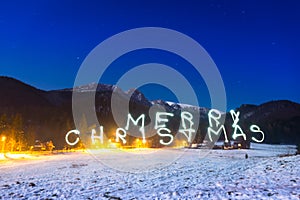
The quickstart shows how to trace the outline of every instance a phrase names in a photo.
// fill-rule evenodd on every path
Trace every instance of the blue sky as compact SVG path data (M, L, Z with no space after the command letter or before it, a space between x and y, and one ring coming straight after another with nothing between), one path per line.
M300 39L300 5L299 1L228 1L222 0L194 1L62 1L0 1L0 75L11 76L41 89L48 90L72 87L78 70L82 62L89 52L102 41L115 34L132 28L152 26L170 28L181 32L193 38L205 48L217 65L224 81L227 95L228 108L234 108L246 103L257 104L272 100L287 99L300 103L299 65ZM105 83L114 84L118 77L117 71L125 71L135 64L139 64L155 61L170 65L179 64L183 73L188 75L192 73L185 62L179 58L168 53L157 51L137 52L119 59L112 66L112 73L102 80ZM161 98L167 100L175 100L173 95L163 87L153 86L146 86L141 89L149 99ZM200 77L191 76L190 81L199 83L198 96L204 99L203 106L210 107L210 101L204 84Z

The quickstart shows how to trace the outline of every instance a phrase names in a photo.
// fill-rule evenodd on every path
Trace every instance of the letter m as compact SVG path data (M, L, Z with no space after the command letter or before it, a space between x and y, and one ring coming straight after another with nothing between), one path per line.
M208 128L208 135L211 142L213 141L212 138L211 134L213 133L213 134L218 136L220 133L221 132L223 131L225 138L225 142L228 142L227 134L225 128L225 127L223 124L222 127L221 125L217 131L216 132L213 128L209 127Z

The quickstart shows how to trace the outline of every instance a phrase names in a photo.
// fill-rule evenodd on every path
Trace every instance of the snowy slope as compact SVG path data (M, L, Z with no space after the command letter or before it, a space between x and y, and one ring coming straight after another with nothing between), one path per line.
M35 160L4 162L0 163L0 200L9 198L16 199L44 199L48 198L55 199L176 199L294 199L300 199L300 156L281 157L277 155L294 152L293 146L254 145L255 149L245 150L214 150L206 152L207 156L201 158L199 150L188 149L182 157L167 167L153 171L145 171L141 168L142 173L133 173L119 172L103 165L91 155L84 153L75 153L43 157ZM167 154L176 154L179 150L169 150ZM245 159L246 152L250 158Z
M206 115L208 114L209 110L208 108L203 107L199 107L187 104L180 103L176 103L168 101L165 102L170 106L177 106L177 104L180 108L185 109L189 109L197 111ZM222 114L224 113L222 112L221 112Z

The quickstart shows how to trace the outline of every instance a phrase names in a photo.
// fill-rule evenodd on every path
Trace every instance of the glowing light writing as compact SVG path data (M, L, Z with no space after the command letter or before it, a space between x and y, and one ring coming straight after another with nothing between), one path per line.
M145 115L143 114L138 117L137 120L134 120L130 113L129 112L127 120L127 124L125 128L128 132L129 128L130 121L132 121L134 125L138 126L138 123L141 119L142 125L141 123L140 129L139 129L142 134L143 143L147 142L146 141L145 136L145 130L144 126L145 122Z
M186 136L188 143L191 143L192 141L192 135L195 131L196 132L192 127L194 123L192 120L193 119L193 115L191 113L184 111L182 112L181 113L181 122L183 129L179 129L179 132L183 134L185 135L183 136ZM188 122L189 126L187 126L186 121Z
M167 128L160 128L157 130L157 134L162 137L168 137L170 138L168 142L166 142L162 139L160 139L160 144L165 145L166 145L166 146L171 144L173 141L174 137L171 133L170 135L171 131L171 130ZM163 132L167 132L168 133L163 133Z
M73 146L77 144L80 140L79 138L80 132L81 131L76 130L72 130L68 132L65 137L65 140L68 145ZM77 135L76 140L74 142L70 142L69 139L69 135L70 135L73 134Z
M96 134L96 130L94 129L92 129L91 138L93 144L96 144L96 139L100 140L100 143L103 144L103 126L100 126L100 134L98 137Z
M157 129L166 127L166 123L169 121L168 118L162 118L162 116L168 116L173 117L174 115L173 113L163 112L157 112L156 115L155 125L154 129ZM158 123L163 123L161 124Z
M126 144L126 139L125 139L127 134L125 129L121 128L117 128L116 131L116 142L119 142L120 138L122 140L123 144ZM120 133L123 132L123 134Z
M174 138L172 134L170 134L171 132L171 130L167 128L166 127L166 123L169 121L168 118L163 118L162 116L168 117L166 116L173 117L174 115L173 113L163 112L157 112L156 114L155 127L153 128L157 129L157 134L162 137L168 137L170 138L169 142L166 142L162 139L159 140L160 144L165 145L170 145L173 141ZM163 133L163 132L167 132L168 133Z
M174 140L174 135L170 129L167 126L170 117L174 117L174 113L162 112L157 112L155 115L155 123L154 128L156 132L161 138L159 141L159 143L166 146L172 144ZM131 122L135 126L139 126L139 131L142 137L142 143L146 143L145 126L145 114L142 114L138 117L135 120L130 113L127 116L127 122L125 127L123 128L120 127L116 129L115 134L115 141L125 144L127 143L126 139L127 131L129 131ZM222 114L219 110L211 109L208 113L209 126L207 129L207 133L210 140L213 141L212 135L219 136L223 131L225 142L229 142L227 134L225 125L222 121ZM181 123L178 132L184 135L187 139L187 143L192 143L193 134L197 131L193 127L194 123L192 114L183 110L181 113ZM233 132L232 137L235 141L238 137L243 137L243 140L247 140L247 137L243 130L238 123L239 123L240 112L238 111L230 110L231 117L233 122L232 124ZM73 146L77 144L80 140L80 131L76 130L71 130L66 134L65 139L67 144ZM98 140L102 145L104 142L104 126L99 127L100 132L98 135L95 129L92 129L91 134L91 138L92 144L96 144ZM252 133L261 133L261 140L254 137L250 138L255 142L260 143L264 141L264 133L258 125L252 124L249 129ZM70 138L75 138L73 137L77 138L73 141L70 141Z
M215 109L211 109L208 114L209 121L208 134L210 140L213 141L211 134L213 133L213 134L217 135L222 131L223 131L225 139L225 142L229 142L228 141L226 130L224 125L223 123L220 127L219 124L221 124L219 120L221 119L221 115L220 111L219 111Z
M250 138L254 141L260 143L264 141L264 132L262 131L261 130L259 126L255 125L251 125L250 128L251 131L255 133L261 133L262 135L262 136L261 140L258 140L254 137Z
M232 127L234 128L234 132L232 136L233 139L237 139L235 138L242 136L244 140L246 140L246 136L240 126L238 125L240 112L239 111L237 112L233 111L235 110L230 110L231 118L232 116L233 122ZM236 132L239 131L239 133Z

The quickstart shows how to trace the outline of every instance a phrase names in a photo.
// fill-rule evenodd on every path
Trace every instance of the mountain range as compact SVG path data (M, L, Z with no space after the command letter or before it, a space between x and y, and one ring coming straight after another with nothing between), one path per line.
M64 138L65 134L70 130L75 128L72 112L72 93L74 92L82 96L82 101L84 101L85 95L96 89L95 102L95 107L86 109L83 113L82 117L81 128L85 130L94 125L88 118L88 112L92 111L96 111L98 119L105 128L108 133L111 133L117 126L111 110L111 98L113 90L117 96L117 101L129 101L129 109L132 116L136 117L144 113L146 114L146 124L150 122L150 118L149 109L162 110L173 113L174 117L170 121L168 125L172 131L177 132L180 121L180 114L183 109L192 112L200 112L200 122L194 142L198 143L202 141L207 131L208 123L208 108L199 107L160 100L150 101L139 91L133 89L129 91L125 92L116 86L100 84L93 84L67 89L48 91L41 90L10 77L0 77L0 116L2 116L0 122L0 132L7 132L9 125L11 126L14 116L19 115L22 119L22 130L29 146L37 139L43 141L52 140L58 149L66 145ZM243 129L247 129L251 124L258 124L265 133L265 143L275 143L296 144L300 143L300 104L286 100L280 100L267 102L260 105L251 105L245 104L236 109L240 113L240 125ZM225 124L229 131L232 131L232 120L230 114L227 112ZM153 141L158 140L154 136Z

